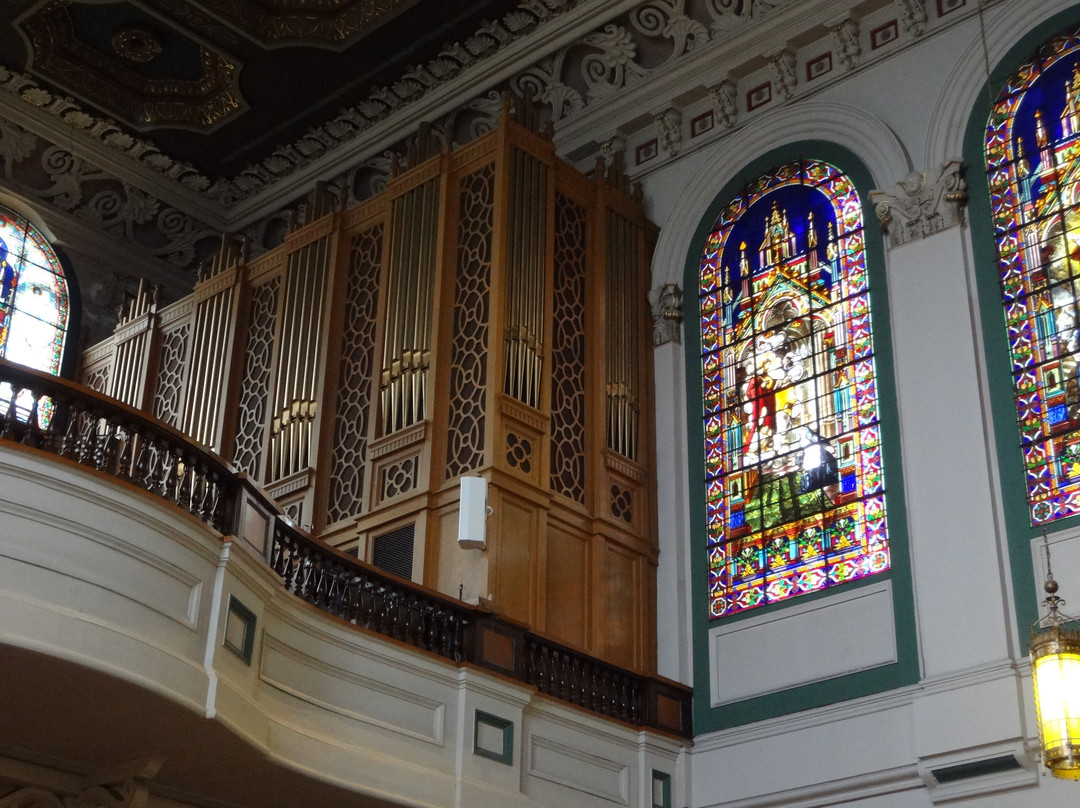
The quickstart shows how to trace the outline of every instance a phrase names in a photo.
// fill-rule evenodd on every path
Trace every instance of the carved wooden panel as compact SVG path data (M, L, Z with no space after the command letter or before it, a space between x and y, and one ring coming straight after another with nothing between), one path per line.
M236 467L255 479L259 479L266 421L278 297L280 278L276 277L252 290L247 346L245 352L237 421L236 440L233 462Z
M380 467L380 500L386 500L415 490L417 486L420 461L419 455L413 455L408 457L394 459Z
M530 437L521 435L514 432L509 432L506 437L506 461L509 466L519 470L526 475L531 474L536 461L533 455L533 443Z
M610 541L605 542L600 560L603 591L597 601L601 612L599 618L603 627L602 648L598 649L605 658L618 664L633 666L636 662L636 648L642 643L643 631L640 616L643 594L640 578L640 556Z
M494 215L494 166L488 165L462 179L460 186L460 216L458 224L457 274L454 292L454 313L450 377L450 412L448 436L446 479L452 478L478 468L483 463L489 320L492 255L492 230Z
M153 415L170 426L178 427L181 420L187 372L186 357L190 328L189 322L183 324L165 333L162 338L158 377L153 406Z
M106 363L86 372L83 379L83 384L96 392L104 394L108 394L111 365Z
M353 236L346 292L340 373L335 413L334 441L331 462L327 524L360 514L363 508L365 465L367 461L367 443L372 401L372 377L375 358L375 329L383 246L383 225L377 225Z
M633 502L633 491L621 487L617 484L612 484L610 488L611 499L610 502L610 511L612 516L629 524L633 524L634 519Z
M585 501L585 322L586 318L585 297L586 225L585 210L561 194L556 194L555 209L554 289L553 306L551 407L551 458L550 483L553 491L580 503Z

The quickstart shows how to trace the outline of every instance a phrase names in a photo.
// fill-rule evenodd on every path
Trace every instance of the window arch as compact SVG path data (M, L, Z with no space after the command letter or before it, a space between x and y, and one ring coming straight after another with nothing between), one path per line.
M1015 410L1020 431L1029 521L1033 526L1080 514L1080 250L1080 29L1052 38L1008 77L993 106L985 132L984 149L990 192L1001 293L1005 317L1013 379Z
M826 162L806 160L787 163L751 181L721 212L705 243L699 273L706 525L709 554L709 616L721 617L878 573L890 568L869 292L861 203L853 183L839 170Z
M70 302L68 284L58 257L40 232L24 218L4 207L0 207L0 357L56 375L60 372L68 330Z

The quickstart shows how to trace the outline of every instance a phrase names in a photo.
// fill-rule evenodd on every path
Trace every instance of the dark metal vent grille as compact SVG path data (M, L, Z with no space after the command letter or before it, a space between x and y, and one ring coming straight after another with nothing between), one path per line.
M373 544L373 554L372 563L378 568L406 579L412 579L413 555L415 524L409 524L391 532L375 537Z
M938 782L944 784L979 776L994 774L1016 769L1022 768L1021 763L1011 754L987 759L934 769L930 771Z

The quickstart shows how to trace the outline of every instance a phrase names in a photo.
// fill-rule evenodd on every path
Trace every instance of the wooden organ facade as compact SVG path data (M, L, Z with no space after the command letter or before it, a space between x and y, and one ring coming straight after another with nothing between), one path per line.
M556 157L552 143L504 113L496 130L454 151L436 149L422 132L408 170L393 177L382 193L346 211L326 186L315 189L304 224L288 233L283 246L250 261L239 239L226 236L220 253L187 298L163 307L145 290L124 310L114 336L83 353L83 383L146 411L211 448L264 487L292 520L327 542L449 595L489 599L494 610L554 639L625 667L654 670L656 540L649 267L654 232L620 171L598 171L590 179ZM476 474L488 479L487 548L466 550L457 543L459 477Z

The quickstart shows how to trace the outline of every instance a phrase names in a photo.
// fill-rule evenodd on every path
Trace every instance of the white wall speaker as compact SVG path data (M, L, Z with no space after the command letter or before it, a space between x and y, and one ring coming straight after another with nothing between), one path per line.
M487 499L487 478L475 476L462 476L460 480L458 540L460 547L467 549L484 549L486 545L486 519L488 514Z

